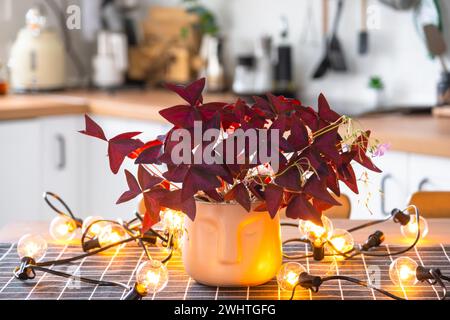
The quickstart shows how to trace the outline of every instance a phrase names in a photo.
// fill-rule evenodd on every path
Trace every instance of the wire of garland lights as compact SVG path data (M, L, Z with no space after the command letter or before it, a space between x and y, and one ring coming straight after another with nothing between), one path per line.
M151 229L143 234L140 230L143 218L136 212L134 218L127 222L108 220L98 217L88 217L83 221L75 216L68 205L55 193L45 192L44 201L58 214L50 224L50 234L56 240L66 243L74 238L76 229L82 229L81 244L84 253L70 258L40 262L47 249L47 243L41 236L26 234L18 241L17 248L21 263L14 271L15 277L21 280L29 280L36 277L35 270L67 278L72 278L85 283L102 286L126 288L128 292L122 299L127 300L139 300L149 294L154 294L164 289L168 282L168 272L166 264L180 247L180 237L183 233L183 213L170 210L161 213L163 227L161 231ZM298 227L302 237L290 239L283 242L283 246L289 243L300 242L309 245L313 253L295 256L283 255L287 260L298 260L313 258L320 261L327 257L350 259L362 254L369 256L386 257L398 256L414 248L422 236L427 234L427 224L415 206L410 206L402 210L394 209L388 218L365 223L347 230L341 229L334 229L330 220L323 215L322 219L323 225L319 226L307 221L300 221L298 225L293 223L281 223L282 227ZM104 252L133 241L137 242L143 249L148 259L139 265L136 271L136 281L132 287L119 282L107 281L83 277L51 269L52 266L65 264ZM359 279L340 275L321 277L309 274L299 262L290 261L282 265L277 275L277 283L281 289L291 291L291 301L298 286L316 292L324 282L340 280L347 281L378 292L395 300L404 300L403 298ZM391 263L389 270L390 279L395 284L403 287L423 282L433 285L439 285L442 289L440 300L447 299L447 290L444 281L450 282L450 277L443 275L439 269L420 266L413 260L407 257L399 257ZM383 232L377 231L370 235L364 244L355 246L351 233L372 226L391 221L401 224L402 235L414 235L414 241L407 247L396 252L383 253L374 251L384 240ZM152 259L146 245L157 246L158 240L170 253L162 260ZM60 210L49 198L60 203L65 211ZM414 214L410 215L410 210L414 210Z

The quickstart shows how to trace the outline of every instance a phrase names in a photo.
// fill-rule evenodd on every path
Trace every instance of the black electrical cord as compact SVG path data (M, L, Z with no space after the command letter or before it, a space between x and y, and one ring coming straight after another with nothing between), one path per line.
M327 244L331 246L335 252L335 254L326 254L323 256L332 256L337 255L342 256L347 259L350 259L362 254L367 256L382 257L390 257L399 255L408 252L416 246L420 239L420 215L419 211L415 205L411 205L402 211L403 212L412 208L415 210L415 217L418 225L417 230L416 237L413 243L407 247L398 251L386 253L370 251L366 250L362 250L355 248L346 252L341 252L334 247L332 243L328 241ZM392 215L386 219L368 222L347 230L348 232L352 232L366 228L375 225L386 222L392 219L396 219L394 215ZM295 260L303 259L312 257L312 255L305 255L291 256L283 253L283 255L286 259ZM309 240L300 238L296 238L292 239L284 240L283 245L289 243L294 242L298 242L311 243ZM293 223L281 223L281 226L296 227L298 226Z
M60 265L65 264L85 258L94 255L112 248L129 242L134 241L138 239L138 237L131 237L120 241L92 251L76 256L64 259L58 260L48 261L35 263L37 264L34 265L42 267L54 265Z
M59 271L36 265L27 265L26 268L30 268L34 270L40 271L58 276L60 276L66 278L71 278L87 283L102 286L116 287L120 287L124 288L128 290L131 288L125 284L119 282L109 281L100 280L89 278L79 276Z
M319 277L314 277L316 283L312 285L310 284L304 285L301 280L293 287L291 296L289 300L293 300L297 287L301 286L312 291L312 292L317 293L321 284L325 282L337 280L341 280L353 283L366 288L371 289L380 293L395 300L406 300L386 290L379 288L359 279L346 276L336 275L334 276L329 276L321 278ZM442 293L438 300L444 300L447 296L447 289L445 285L442 281L440 276L432 270L430 273L432 274L434 282L429 282L430 286L436 283L440 285L442 289Z
M82 219L76 217L70 208L67 204L61 197L54 193L49 191L45 191L47 192L44 192L43 197L48 206L54 211L58 214L64 216L68 217L74 220L77 225L77 227L81 227L82 225ZM62 205L66 211L62 211L55 206L50 199L50 197L54 199Z

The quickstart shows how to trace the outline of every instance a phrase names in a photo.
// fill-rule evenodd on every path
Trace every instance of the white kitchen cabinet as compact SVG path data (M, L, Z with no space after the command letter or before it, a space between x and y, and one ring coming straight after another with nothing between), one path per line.
M40 156L42 154L41 131L41 127L38 119L29 119L31 120L9 121L0 121L0 148L1 152L0 161L0 227L10 222L17 221L37 220L42 218L41 206L42 178L43 174L42 169L42 160Z
M350 197L352 208L351 219L380 219L388 216L393 208L403 208L407 202L409 181L408 172L409 155L406 153L390 151L381 157L372 159L375 164L384 172L376 173L368 170L356 163L354 165L356 177L358 178L359 195L355 195L347 188L343 188L343 192Z
M87 144L86 158L88 162L86 166L87 170L85 171L87 183L85 190L85 194L88 210L87 214L92 215L99 215L105 218L120 218L126 220L134 216L137 200L118 205L115 204L120 195L127 190L127 186L124 173L124 169L129 169L133 174L138 169L133 160L127 158L116 176L109 169L109 162L107 156L107 143L101 140L95 138L85 137ZM110 138L120 133L131 131L139 131L144 133L137 137L144 141L154 139L159 135L165 133L170 127L166 124L149 121L140 121L110 117L103 117L93 116L93 118L104 130L107 137Z
M429 191L450 191L450 158L412 154L410 158L409 174L410 178L410 192L412 193L420 190Z
M84 124L84 120L82 116L78 115L72 116L58 116L41 118L40 123L42 130L41 138L43 151L40 155L42 158L42 170L43 174L42 181L42 191L51 191L58 194L70 207L75 214L82 216L86 209L82 193L83 187L87 182L83 180L84 176L83 173L86 169L85 162L85 147L87 143L83 136L77 132L83 128ZM51 219L56 214L44 204L43 215L45 219Z

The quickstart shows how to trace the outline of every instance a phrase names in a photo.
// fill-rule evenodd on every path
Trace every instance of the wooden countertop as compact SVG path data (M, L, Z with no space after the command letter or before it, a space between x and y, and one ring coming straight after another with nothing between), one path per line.
M15 242L23 235L27 233L34 233L41 234L50 242L52 241L48 233L48 229L49 223L45 222L29 222L25 223L13 223L0 228L0 242L4 243ZM411 240L405 239L401 234L399 225L390 221L385 223L364 229L353 233L354 239L356 243L362 243L366 241L368 236L377 230L383 231L386 238L385 243L391 245L407 245L411 243ZM429 228L429 233L425 239L420 240L420 245L450 244L450 219L427 219ZM368 221L361 220L333 219L334 228L339 228L348 229ZM298 237L298 229L291 227L282 227L282 236L283 240L295 237ZM295 222L295 221L287 219L286 222ZM80 240L74 240L75 242Z
M141 120L166 121L158 114L159 110L175 105L184 103L175 93L162 90L129 90L112 93L101 91L70 91L57 94L11 95L0 98L0 120L11 120L52 115L77 114L89 113L95 115L113 116ZM231 94L208 94L204 97L206 101L234 101L236 97Z
M11 120L43 116L90 113L94 115L110 116L142 120L164 121L157 111L163 108L181 103L183 101L173 93L161 90L130 90L113 93L94 91L69 91L58 94L12 95L0 98L0 120ZM450 157L450 118L437 118L430 115L412 115L385 114L362 117L357 119L363 128L372 130L373 136L383 142L391 143L393 150L439 156ZM237 98L231 94L209 94L205 96L205 101L233 101Z

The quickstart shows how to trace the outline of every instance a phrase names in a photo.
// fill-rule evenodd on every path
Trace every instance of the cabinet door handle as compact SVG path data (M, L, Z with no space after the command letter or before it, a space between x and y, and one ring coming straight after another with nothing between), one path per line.
M392 177L391 173L386 175L384 175L381 180L381 188L380 186L381 191L380 200L380 205L381 211L384 215L388 215L391 213L386 210L385 196L386 194L386 186L387 180L391 179Z
M57 164L56 167L59 170L64 170L66 166L66 142L64 136L60 134L58 134L55 136L58 146L58 159L59 159Z
M418 187L418 191L422 191L423 189L426 184L430 183L430 179L428 178L424 178L419 182Z

